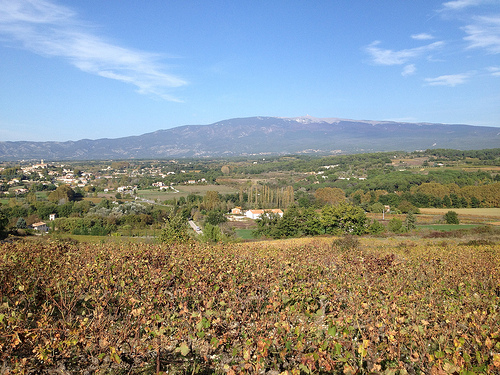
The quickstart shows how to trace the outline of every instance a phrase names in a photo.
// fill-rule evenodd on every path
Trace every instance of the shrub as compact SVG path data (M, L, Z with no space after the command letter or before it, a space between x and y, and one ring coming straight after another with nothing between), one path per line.
M388 228L391 232L396 233L401 233L404 231L403 224L401 220L397 218L393 218L389 221L388 226Z
M368 232L371 234L379 234L385 231L385 226L378 221L376 220L374 220L368 228Z
M444 216L443 218L447 224L459 224L458 214L454 211L448 211Z
M405 226L407 231L410 231L416 228L416 218L414 213L412 212L408 212L405 219Z

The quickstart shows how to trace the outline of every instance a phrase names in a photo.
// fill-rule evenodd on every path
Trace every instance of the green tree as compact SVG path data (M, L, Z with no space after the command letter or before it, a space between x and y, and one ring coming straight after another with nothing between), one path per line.
M377 220L373 220L373 221L369 227L368 228L368 232L371 234L379 234L384 232L385 230L385 228L383 224L382 224Z
M16 223L16 228L21 229L25 229L27 228L27 224L24 218L20 217L20 219L19 217Z
M459 224L459 220L457 212L453 211L448 211L444 216L443 218L447 224Z
M207 191L203 199L203 204L204 208L208 210L211 210L215 209L220 202L220 197L218 192L216 191Z
M333 234L351 234L358 235L366 232L365 224L366 220L366 216L363 209L348 203L344 202L335 206L329 205L324 206L322 210L321 221L323 224L326 233Z
M296 206L290 206L285 212L282 218L278 221L277 228L280 237L292 237L297 236L301 232L302 222L302 218L300 212Z
M416 217L414 213L410 211L410 212L407 213L405 220L405 226L407 231L410 231L416 228Z
M160 235L159 237L159 241L171 244L176 243L184 243L189 242L190 238L188 233L187 222L183 215L177 214L172 216L167 219L165 219L165 223Z
M68 185L62 184L64 185L61 185L55 190L48 195L48 200L54 202L58 202L65 203L74 200L75 194L74 190Z
M403 222L399 219L395 217L391 219L388 224L388 228L391 232L396 233L401 233L404 231Z
M206 216L205 221L205 222L214 226L216 226L227 221L227 219L225 215L220 211L215 210L213 211L209 211Z
M282 219L279 214L271 212L265 212L257 219L255 221L257 225L257 229L254 232L254 236L259 237L257 236L262 236L274 238L278 238L281 237L278 228L279 221Z
M309 208L304 210L302 216L303 217L302 230L303 234L312 236L322 234L324 231L321 220L320 215L313 208Z
M0 211L0 239L6 237L5 229L9 221L8 217L6 216L4 212Z
M219 226L215 225L211 225L210 223L207 223L203 229L203 233L204 237L214 242L218 242L222 240L222 232Z
M384 209L384 205L379 202L377 202L369 206L369 208L370 212L375 213L383 213Z

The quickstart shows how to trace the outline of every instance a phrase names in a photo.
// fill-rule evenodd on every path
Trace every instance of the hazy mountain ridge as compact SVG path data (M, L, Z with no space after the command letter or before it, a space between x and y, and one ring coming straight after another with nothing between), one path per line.
M238 118L225 120L208 125L188 125L152 132L137 136L61 142L0 142L0 160L40 159L67 160L109 159L236 156L258 154L317 153L327 153L337 150L348 152L401 150L408 151L433 148L476 149L495 148L500 147L500 128L479 126L357 120L330 118L321 119L308 116L294 118L264 117Z

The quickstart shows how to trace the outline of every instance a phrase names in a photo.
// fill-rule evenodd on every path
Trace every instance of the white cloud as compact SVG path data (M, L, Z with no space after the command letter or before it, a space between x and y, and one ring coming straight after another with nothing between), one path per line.
M425 80L429 86L446 86L453 87L460 84L463 84L471 77L472 73L461 73L463 74L448 75L444 75L434 78L426 78Z
M429 40L434 39L434 36L430 35L432 34L425 33L421 33L419 34L415 34L411 35L411 38L417 40Z
M408 49L398 51L394 51L389 49L384 49L377 47L380 43L379 41L375 41L366 47L366 51L370 54L372 58L374 63L382 65L399 65L404 64L410 60L421 56L444 45L444 42L439 41L424 46Z
M474 23L468 25L463 28L467 35L464 39L469 42L468 48L483 48L494 54L500 53L500 15L495 16L483 16L474 18Z
M490 73L491 75L496 77L500 77L500 67L488 67L487 69Z
M405 66L401 74L404 76L407 76L415 74L416 68L414 64L410 64Z
M482 3L484 1L482 0L453 0L455 1L450 1L443 3L443 5L444 9L455 10L459 10L472 6L476 6Z
M91 27L78 20L75 12L69 8L44 0L24 0L20 1L0 0L0 33L10 37L10 43L14 41L21 44L23 48L40 55L62 57L82 71L134 85L140 94L152 94L171 101L180 101L164 93L166 89L182 86L186 84L184 80L171 74L166 73L164 67L159 63L160 55L134 50L111 43L96 35L91 31Z

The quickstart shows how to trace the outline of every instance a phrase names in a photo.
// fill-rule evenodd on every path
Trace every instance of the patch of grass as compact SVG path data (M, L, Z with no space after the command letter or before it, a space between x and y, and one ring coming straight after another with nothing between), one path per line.
M479 226L477 225L471 224L466 225L454 224L434 224L430 225L418 225L417 228L422 229L445 231L463 230L475 228Z
M207 191L216 191L221 194L235 193L239 191L229 186L221 185L175 185L174 187L178 192L169 191L149 190L138 190L138 196L147 199L164 201L175 198L186 197L190 194L205 195Z
M255 238L252 233L253 233L253 229L236 229L235 232L237 237L246 240L255 239Z

